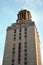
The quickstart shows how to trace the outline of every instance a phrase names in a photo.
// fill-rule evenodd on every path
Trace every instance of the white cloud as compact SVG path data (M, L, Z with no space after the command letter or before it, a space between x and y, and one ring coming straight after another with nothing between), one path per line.
M34 3L34 0L25 0L25 1L28 5L30 2L30 4Z
M17 2L22 2L23 3L24 1L24 4L34 6L35 5L42 6L43 2L43 0L14 0Z
M42 6L43 2L43 0L25 0L26 4L33 6L38 5L38 6Z

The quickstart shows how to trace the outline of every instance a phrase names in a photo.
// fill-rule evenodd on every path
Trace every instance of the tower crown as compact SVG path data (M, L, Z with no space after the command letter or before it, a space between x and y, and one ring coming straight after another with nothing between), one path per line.
M17 21L22 20L31 20L31 15L30 11L24 10L20 10L22 11L19 11L17 15L18 17Z

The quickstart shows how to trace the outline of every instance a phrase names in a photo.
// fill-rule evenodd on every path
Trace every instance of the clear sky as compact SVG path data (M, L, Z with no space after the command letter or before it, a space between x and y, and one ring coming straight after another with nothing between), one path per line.
M30 11L32 16L32 20L34 20L39 33L39 37L41 42L40 47L41 45L41 49L42 61L43 64L43 0L0 0L0 65L2 65L2 61L4 52L5 41L6 35L6 31L7 27L11 25L11 24L16 22L17 18L17 14L19 10L20 11L22 9L26 9Z

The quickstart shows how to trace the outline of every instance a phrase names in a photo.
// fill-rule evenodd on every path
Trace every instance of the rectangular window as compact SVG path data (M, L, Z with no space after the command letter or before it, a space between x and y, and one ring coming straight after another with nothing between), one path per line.
M21 32L19 34L21 37Z
M15 48L12 49L15 50Z
M26 12L23 13L23 18L26 19Z
M25 31L27 31L27 28L25 28Z
M27 49L25 49L25 52L27 52Z
M21 49L20 45L19 48L20 49Z
M12 65L14 65L14 61L15 53L15 43L13 43L12 54Z
M21 40L21 36L20 35L19 40Z
M27 56L27 53L25 53L25 56Z
M23 18L23 12L22 14L22 20Z
M27 32L24 33L27 34Z
M11 64L14 65L14 63Z
M27 48L27 45L25 45L25 48Z
M14 31L14 40L16 40L16 28Z
M21 42L19 42L18 51L18 64L20 64L20 60L21 54Z
M25 57L25 60L27 60L27 57Z
M13 38L16 39L16 37Z
M19 32L21 32L21 28L20 27Z
M27 48L27 43L26 41L24 47Z
M20 57L18 60L18 64L20 64Z
M12 54L12 58L14 58L14 56L16 55Z
M24 43L27 44L27 42Z
M27 28L25 28L25 38L27 38Z
M12 53L15 54L14 50Z
M16 34L13 35L16 37Z
M27 64L26 60L24 64L27 65Z
M24 59L24 65L27 65L27 42L25 42L24 47L25 48L24 51L24 56L25 54Z
M16 33L16 29L15 28L14 33Z
M25 39L27 36L28 35L25 35Z
M14 59L12 59L12 62L14 62Z
M19 50L19 54L21 51L22 50Z

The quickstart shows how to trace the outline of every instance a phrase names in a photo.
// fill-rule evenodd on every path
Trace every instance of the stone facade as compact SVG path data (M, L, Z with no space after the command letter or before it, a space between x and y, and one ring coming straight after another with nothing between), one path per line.
M37 30L34 22L30 19L31 17L28 18L28 14L25 16L27 17L26 20L24 19L25 20L21 20L19 17L16 23L12 24L12 26L8 27L7 30L6 40L5 45L4 55L3 60L3 65L41 65L41 60L40 47L40 42ZM23 12L23 9L22 12L23 14L24 12L25 11L25 13L29 12L25 10ZM20 17L20 14L17 14L19 15ZM22 23L20 22L22 21ZM19 12L20 13L21 11ZM29 13L29 15L30 15L30 14ZM19 22L18 23L18 21L19 21ZM20 44L19 45L19 43L20 43Z

